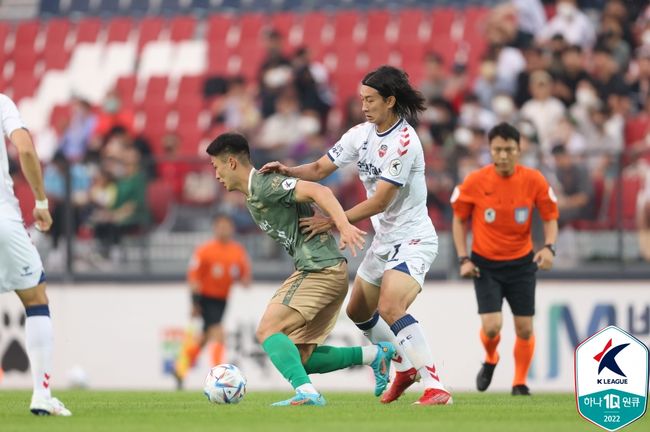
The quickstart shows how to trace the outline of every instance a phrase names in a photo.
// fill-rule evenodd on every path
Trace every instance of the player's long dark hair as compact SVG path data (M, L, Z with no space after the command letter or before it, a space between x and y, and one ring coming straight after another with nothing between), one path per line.
M408 74L397 68L390 66L384 65L369 73L362 79L362 84L376 89L383 98L394 96L396 100L394 107L395 113L401 117L406 118L408 122L416 121L419 113L426 109L426 101L422 94L411 86L408 79Z

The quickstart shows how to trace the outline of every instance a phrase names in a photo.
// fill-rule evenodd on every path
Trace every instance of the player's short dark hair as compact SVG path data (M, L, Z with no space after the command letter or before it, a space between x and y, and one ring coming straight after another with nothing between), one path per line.
M384 65L369 73L362 79L362 84L373 88L378 91L383 98L394 96L396 100L394 110L399 117L404 117L408 120L416 120L420 112L426 109L425 99L422 94L411 86L408 79L408 74L400 69L390 66Z
M236 133L223 133L213 140L206 149L207 154L214 157L219 157L225 155L235 155L238 159L250 162L250 151L248 141L242 134Z
M488 142L491 144L493 140L498 137L502 138L505 140L514 140L519 147L520 143L520 133L515 127L510 124L506 122L502 122L493 127L488 133Z

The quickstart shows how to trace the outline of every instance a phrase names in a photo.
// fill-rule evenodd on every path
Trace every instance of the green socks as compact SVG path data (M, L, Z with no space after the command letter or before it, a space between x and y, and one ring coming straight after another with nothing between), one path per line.
M362 347L345 347L317 346L304 367L307 374L318 373L325 373L346 368L353 365L362 365Z
M284 333L275 333L267 338L262 344L263 349L268 355L271 361L278 371L287 379L294 389L304 384L311 382L301 362L300 354L294 343Z

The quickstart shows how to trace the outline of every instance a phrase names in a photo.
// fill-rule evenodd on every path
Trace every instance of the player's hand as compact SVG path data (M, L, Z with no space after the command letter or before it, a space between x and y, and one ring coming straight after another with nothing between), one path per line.
M476 278L480 277L480 269L471 261L467 260L460 266L459 273L462 278Z
M544 270L550 270L553 265L554 257L552 253L548 248L544 247L537 252L534 257L534 261L538 266L539 269Z
M334 225L333 221L329 217L322 215L318 214L314 214L314 216L302 218L299 219L299 226L303 234L308 234L306 241L307 241L314 237L315 235L326 232L332 229Z
M45 209L40 209L34 208L33 214L35 221L35 226L38 231L43 232L47 232L50 228L52 224L52 218L49 212L49 210Z
M195 318L200 317L201 317L201 308L199 304L197 303L193 303L192 306L191 313L191 317Z
M288 167L277 161L273 161L265 164L259 170L260 173L270 173L274 172L279 173L285 175L289 175L289 171Z
M356 257L357 254L356 249L362 250L365 244L365 239L363 236L367 234L367 233L350 224L346 224L348 225L341 230L339 230L340 236L339 245L339 249L342 250L348 247L353 256Z

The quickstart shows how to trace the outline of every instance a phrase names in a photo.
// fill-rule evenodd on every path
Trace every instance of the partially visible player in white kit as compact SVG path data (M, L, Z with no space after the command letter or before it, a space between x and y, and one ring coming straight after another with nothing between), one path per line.
M13 101L4 94L0 94L0 268L0 293L14 291L24 305L26 313L25 329L26 335L26 348L30 363L33 381L33 393L30 408L31 412L37 415L49 415L70 416L71 412L57 399L51 396L50 381L52 366L52 345L53 333L46 291L45 275L40 257L25 229L18 203L13 190L13 182L9 174L7 147L4 137L8 137L17 148L22 171L30 186L35 197L34 215L36 227L41 231L48 231L52 224L45 192L40 164L30 135L25 126Z
M423 395L414 403L422 405L443 405L452 403L452 397L440 381L429 346L421 325L407 310L421 290L425 276L438 253L438 237L427 212L423 149L414 129L406 119L415 117L425 109L425 101L421 94L412 88L405 73L399 69L389 66L383 66L365 75L360 90L363 111L368 121L351 128L320 160L296 167L288 167L278 162L270 162L259 171L276 171L288 176L317 182L348 163L357 163L360 178L367 191L367 199L345 212L351 224L370 217L375 231L375 237L357 272L346 313L372 342L389 341L398 349L394 361L397 372L390 389L382 396L381 402L389 403L397 399L420 376L425 388ZM334 226L329 217L316 216L301 221L301 226L312 235L329 230Z

